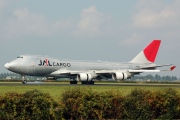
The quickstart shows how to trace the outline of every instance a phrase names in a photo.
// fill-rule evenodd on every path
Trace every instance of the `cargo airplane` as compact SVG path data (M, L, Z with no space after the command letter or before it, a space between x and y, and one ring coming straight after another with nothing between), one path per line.
M106 62L98 61L95 62L87 61L69 60L57 59L46 57L34 55L21 55L17 57L17 59L11 62L4 64L5 68L11 71L22 75L22 84L26 84L27 81L24 78L25 75L32 76L43 76L47 78L48 79L69 78L71 79L70 84L75 84L79 81L83 84L94 84L94 80L107 79L112 79L117 81L120 80L125 80L134 76L135 75L145 72L152 72L171 71L176 67L171 64L161 65L157 65L154 63L156 58L161 41L162 40L154 40L146 47L133 59L129 62L125 63L114 62L110 62L104 61ZM169 69L161 70L156 70L157 67L162 67L165 66L170 66Z

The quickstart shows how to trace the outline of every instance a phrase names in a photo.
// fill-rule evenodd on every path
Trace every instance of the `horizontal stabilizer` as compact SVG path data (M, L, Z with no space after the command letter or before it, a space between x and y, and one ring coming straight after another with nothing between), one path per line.
M144 66L139 67L142 69L155 68L159 67L172 66L174 64L167 64L163 65L156 65Z
M160 70L127 70L131 73L136 73L149 72L160 72Z

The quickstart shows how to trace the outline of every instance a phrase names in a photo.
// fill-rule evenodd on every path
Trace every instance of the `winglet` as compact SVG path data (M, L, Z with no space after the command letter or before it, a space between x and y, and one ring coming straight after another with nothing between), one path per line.
M175 66L171 66L170 68L165 70L160 70L163 71L172 71L177 67Z
M170 70L173 71L176 67L177 66L174 66L170 67Z

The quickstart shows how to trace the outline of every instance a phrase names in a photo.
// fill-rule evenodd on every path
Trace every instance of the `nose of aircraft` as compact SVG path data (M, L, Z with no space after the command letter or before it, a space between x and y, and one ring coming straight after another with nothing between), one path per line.
M7 63L3 66L7 69L9 69L9 63Z

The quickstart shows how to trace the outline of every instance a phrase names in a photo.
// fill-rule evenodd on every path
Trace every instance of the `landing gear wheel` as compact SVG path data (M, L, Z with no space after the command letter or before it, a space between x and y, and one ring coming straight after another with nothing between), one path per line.
M93 85L94 83L94 81L81 81L82 84L88 84Z
M94 83L94 81L88 81L90 82L88 83L93 85Z
M28 81L24 80L23 79L22 84L27 84L27 82Z
M82 84L88 84L88 81L81 81Z
M70 84L77 84L77 81L70 81Z
M22 77L22 84L26 84L27 82L25 79L25 75L21 75Z

